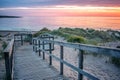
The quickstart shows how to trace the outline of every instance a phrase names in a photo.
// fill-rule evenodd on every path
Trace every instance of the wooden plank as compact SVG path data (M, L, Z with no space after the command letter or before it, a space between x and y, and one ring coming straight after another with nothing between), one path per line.
M33 51L35 51L35 43L33 42L35 42L34 38L32 43L33 45Z
M84 61L83 57L84 51L83 50L79 50L79 54L77 55L79 55L78 68L81 68L79 69L83 70L83 59ZM83 79L83 75L79 73L78 74L78 80L82 80Z
M41 42L43 43L42 47L43 45L43 50L45 49L44 42L45 41ZM43 52L43 61L45 58L45 53Z
M4 51L5 64L6 72L6 76L7 80L12 80L13 72L12 74L13 70L13 52L14 48L13 50L14 46L13 47L14 43L14 39L12 39L10 43L8 45Z
M23 45L23 36L21 34L21 45Z
M49 49L50 47L49 53L52 54L51 43L49 43ZM52 57L50 55L49 58L50 63L48 64L52 65Z
M4 52L11 52L12 51L12 47L14 43L14 39L12 39L5 49Z
M6 72L6 76L7 80L11 80L12 79L11 74L10 62L9 57L9 52L4 52L5 64Z
M32 46L24 46L26 45L19 47L15 54L15 69L14 76L15 74L14 79L15 80L61 80L59 79L64 80L69 80L67 79L62 76L60 78L58 71L52 67L48 65L48 63L44 60L42 60L42 58L37 56L32 50Z
M63 53L63 46L60 46L60 58L62 61L64 56ZM60 62L60 75L63 75L64 67L63 68L63 64L64 63Z
M39 56L41 56L41 50L39 49ZM38 40L39 46L39 48L41 47L40 44L40 40Z
M120 58L120 49L115 48L111 48L99 46L90 45L84 44L79 44L71 43L63 42L48 40L41 39L39 40L44 41L58 45L61 45L67 47L74 48L87 51L95 52L97 54L101 54L114 57L119 58Z
M32 35L28 33L17 33L19 34L14 34L14 36L19 36L24 35L22 36L27 35Z
M42 36L38 37L43 39L44 38L49 38L48 36ZM51 37L50 38L51 38L55 38L53 37Z
M30 39L29 43L30 41L30 45L32 45L32 34L29 34Z
M37 40L35 40L35 46L37 46ZM37 54L37 47L35 47L35 51Z

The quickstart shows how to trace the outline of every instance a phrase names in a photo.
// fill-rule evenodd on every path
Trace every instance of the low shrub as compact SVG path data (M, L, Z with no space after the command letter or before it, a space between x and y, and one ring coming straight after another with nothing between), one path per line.
M111 62L117 66L120 67L120 58L111 57ZM120 46L115 47L119 49L120 49Z
M68 42L79 43L85 43L86 40L84 40L86 39L80 36L72 36L67 39Z
M120 58L118 58L112 57L111 60L112 63L119 67L120 67Z
M60 36L61 37L65 37L63 38L68 39L70 36L70 34L59 31L54 30L54 31L51 32L51 34Z
M36 33L32 35L34 36L32 37L37 37L41 34L45 33L49 33L51 31L49 29L45 28L42 29Z

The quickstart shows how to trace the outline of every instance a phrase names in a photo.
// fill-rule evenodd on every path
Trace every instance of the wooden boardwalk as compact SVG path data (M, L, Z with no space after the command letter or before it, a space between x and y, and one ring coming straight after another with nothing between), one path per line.
M58 71L52 67L50 66L49 65L46 61L43 60L32 51L32 46L28 45L29 46L25 45L27 46L22 46L17 49L14 56L15 63L14 64L14 80L66 80L66 79L62 77L64 76L60 76Z
M5 63L6 72L6 76L7 80L13 80L14 77L14 80L69 80L62 76L61 75L65 74L64 73L64 69L65 70L63 65L65 65L74 70L78 72L78 80L82 80L83 78L83 76L85 76L90 79L93 80L100 80L100 79L93 75L83 70L83 62L84 58L83 55L85 51L90 51L89 53L93 52L91 53L101 54L117 58L120 58L120 50L115 48L111 48L98 46L83 44L62 42L56 41L54 41L54 37L51 37L46 35L42 35L38 38L32 38L32 34L27 34L21 33L23 34L18 34L14 35L14 39L11 40L7 47L4 51ZM66 61L64 57L64 47L66 47L76 49L78 50L78 66L76 66ZM55 60L59 61L60 67L60 71L59 72L51 66L49 65L52 65L52 57ZM58 45L60 47L58 51L60 52L59 58L53 54L52 55L52 50L54 50L54 45ZM30 38L29 43L32 44L33 44L33 48L32 47L31 45L27 45L25 42L24 38L25 38L28 37ZM44 52L45 53L49 55L49 64L43 60L45 57ZM40 58L35 52L37 52L39 49L39 53L41 52L43 53L42 55L43 59ZM46 49L46 46L50 47L48 48L50 49ZM20 43L22 46L18 47ZM24 42L25 44L23 47ZM44 39L47 38L49 39ZM33 50L34 49L35 53ZM17 44L17 48L16 46ZM58 74L62 74L60 75Z

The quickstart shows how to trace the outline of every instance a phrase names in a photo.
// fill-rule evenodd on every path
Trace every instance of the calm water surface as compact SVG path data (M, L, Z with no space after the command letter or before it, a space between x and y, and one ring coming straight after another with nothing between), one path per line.
M44 27L46 27L50 29L56 29L60 27L70 27L85 28L91 28L100 29L100 28L104 29L108 28L106 29L120 29L120 17L25 17L21 18L0 18L0 30L19 30L23 29L21 30L26 29L35 30L39 30Z

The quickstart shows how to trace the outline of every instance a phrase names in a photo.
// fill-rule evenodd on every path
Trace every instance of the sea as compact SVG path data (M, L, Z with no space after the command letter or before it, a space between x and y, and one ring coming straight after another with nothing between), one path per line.
M28 30L37 31L45 27L52 30L54 29L58 29L59 27L78 28L89 28L106 30L107 29L120 30L120 17L39 17L41 16L33 17L24 17L24 16L20 18L0 18L0 30Z

